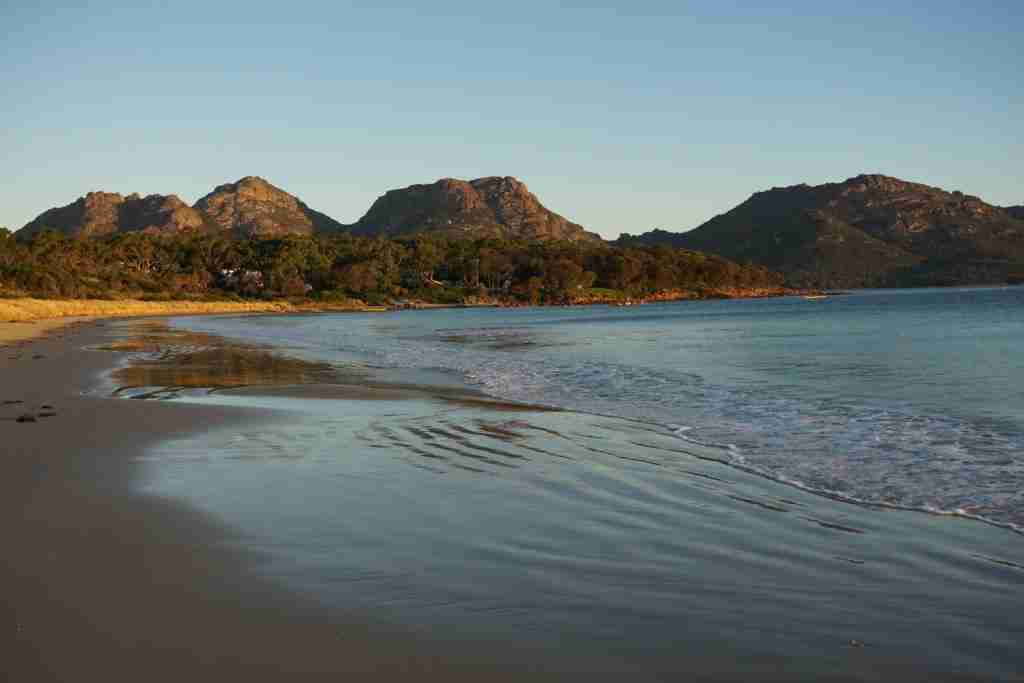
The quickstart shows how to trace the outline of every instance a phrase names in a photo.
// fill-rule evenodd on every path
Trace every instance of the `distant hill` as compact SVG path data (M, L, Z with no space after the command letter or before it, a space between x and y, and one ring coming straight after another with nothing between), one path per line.
M987 204L979 198L880 175L861 175L842 182L811 186L805 184L759 192L735 208L684 234L656 231L638 236L622 235L618 244L666 244L715 253L739 262L753 262L783 272L792 284L839 287L1002 283L1024 263L1024 219L1017 208L1004 209Z
M613 243L619 246L634 246L638 247L647 246L658 246L662 245L675 246L679 246L685 239L685 233L668 231L661 229L655 229L648 232L637 235L632 235L628 233L623 233Z
M126 232L143 231L152 233L192 231L224 232L237 237L263 237L344 230L344 225L321 213L311 209L295 197L259 177L249 176L236 182L219 186L190 207L175 195L124 196L108 192L91 192L68 205L45 211L18 232L18 238L28 238L44 229L55 229L69 235L80 237L97 237Z
M1006 207L1005 210L1012 216L1019 219L1024 219L1024 205L1014 206Z
M600 241L600 237L544 207L522 182L512 177L489 177L468 181L444 178L432 184L420 184L390 191L375 201L369 211L349 229L355 234L395 236L425 231L440 232L454 236L519 238L529 240Z
M22 238L30 237L44 229L55 229L69 235L84 237L105 236L120 232L170 232L200 230L206 228L206 219L201 213L190 207L174 195L149 195L141 198L137 193L125 196L116 193L102 192L91 192L68 205L47 210L20 230L17 235Z
M288 234L307 234L343 230L345 226L326 215L310 208L296 197L273 185L264 179L256 176L247 176L236 182L218 186L213 191L196 202L195 208L206 216L220 229L241 237L270 237Z

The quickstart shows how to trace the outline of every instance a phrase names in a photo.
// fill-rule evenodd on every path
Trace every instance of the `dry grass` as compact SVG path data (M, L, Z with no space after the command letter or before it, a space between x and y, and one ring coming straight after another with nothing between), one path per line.
M110 300L46 300L27 298L0 298L0 346L33 338L69 323L99 318L120 317L134 317L234 313L338 312L350 312L387 310L382 307L369 307L357 299L325 303L301 302L294 304L287 301L257 301L229 302Z
M129 300L112 301L106 300L47 300L28 298L0 299L0 322L26 322L71 317L77 318L146 316L226 313L289 312L297 309L287 302L241 302L149 301Z

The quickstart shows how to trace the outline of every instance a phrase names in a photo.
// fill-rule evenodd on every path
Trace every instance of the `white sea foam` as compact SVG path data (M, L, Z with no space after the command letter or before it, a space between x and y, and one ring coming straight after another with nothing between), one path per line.
M719 460L722 464L734 467L748 473L758 475L785 485L835 500L863 506L918 512L939 516L959 517L973 520L1012 531L1024 535L1024 525L1009 521L1005 521L972 512L962 507L946 508L927 503L918 505L872 499L816 485L766 468L751 464L739 449L732 444L724 446L692 438L685 435L693 428L678 428L668 424L669 431L686 443L720 451L718 459L705 453L702 457Z

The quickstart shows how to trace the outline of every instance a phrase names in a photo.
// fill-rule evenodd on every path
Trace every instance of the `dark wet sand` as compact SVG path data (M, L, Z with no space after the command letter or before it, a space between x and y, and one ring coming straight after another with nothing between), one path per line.
M807 661L795 662L785 656L752 658L731 650L725 633L720 651L683 653L667 667L676 673L635 672L596 651L593 668L557 661L558 643L551 643L551 653L521 652L511 643L489 653L438 643L420 634L372 624L364 615L339 615L256 577L249 569L254 558L227 546L234 533L181 503L138 494L139 466L134 461L150 443L218 425L269 419L266 411L83 396L79 393L118 360L118 354L81 348L116 342L125 331L106 322L57 328L47 337L0 349L0 538L4 543L0 568L0 675L8 681L113 681L341 679L347 674L354 680L582 680L634 678L641 680L926 680L917 672L853 661L847 670L825 673ZM373 398L378 388L359 393L337 386L338 397ZM32 415L36 422L16 422L21 415Z

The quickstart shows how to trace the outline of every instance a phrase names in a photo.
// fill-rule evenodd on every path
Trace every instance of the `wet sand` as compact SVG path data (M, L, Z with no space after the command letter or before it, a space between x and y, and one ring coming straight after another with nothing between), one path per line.
M74 325L89 321L89 317L67 317L63 318L53 318L41 320L32 320L0 322L0 351L11 351L11 347L16 351L20 344L70 325Z
M137 494L138 467L132 462L149 444L220 424L269 419L266 411L104 398L79 393L115 362L115 355L81 348L112 342L113 326L103 323L60 328L32 342L2 349L0 371L0 537L5 541L0 569L1 671L5 680L278 680L298 674L336 680L339 673L372 674L373 680L403 680L412 676L446 680L520 678L529 672L529 665L486 664L467 654L440 650L410 634L341 618L251 575L245 556L227 546L233 532L177 502Z

